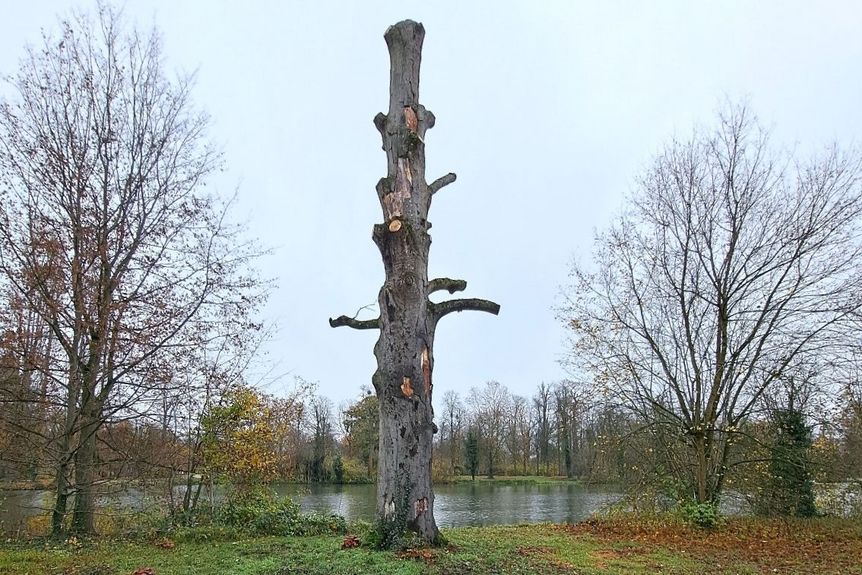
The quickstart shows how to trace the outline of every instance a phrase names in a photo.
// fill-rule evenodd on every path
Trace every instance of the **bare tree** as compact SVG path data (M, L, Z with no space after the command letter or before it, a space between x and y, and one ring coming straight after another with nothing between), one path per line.
M533 397L533 404L534 416L536 423L535 446L536 460L536 473L539 474L540 466L544 462L544 471L546 475L549 471L551 428L552 391L550 386L542 382L539 386L536 393Z
M511 412L508 424L509 434L509 451L511 458L513 470L517 470L517 465L521 463L521 471L524 475L528 473L527 469L530 461L533 431L533 422L530 415L529 403L524 396L513 395L511 399Z
M443 400L443 422L441 426L441 435L443 440L447 441L447 446L449 458L449 473L453 476L456 472L456 468L457 462L462 462L461 450L463 439L463 429L465 416L464 409L461 399L457 392L450 390L444 393Z
M50 466L51 454L52 423L56 423L59 412L57 405L56 387L50 372L56 351L53 338L41 316L27 306L27 300L7 285L0 298L0 357L0 367L3 373L0 377L0 433L6 440L0 452L0 461L7 467L5 475L20 478L35 479ZM0 466L0 477L5 473Z
M651 426L663 425L688 453L679 474L694 501L715 503L722 490L735 433L765 392L805 358L825 354L851 312L859 309L861 295L859 266L860 166L858 158L833 148L804 165L770 150L767 135L745 107L735 107L720 115L717 130L667 145L641 180L620 220L596 237L593 267L575 265L572 272L574 281L560 315L573 332L572 365L591 373L596 385Z
M311 451L306 463L308 480L314 482L326 481L329 477L329 471L327 467L327 458L331 456L334 443L333 426L333 407L331 399L318 395L312 398L308 410L308 420L307 424L311 441Z
M473 310L498 314L499 305L483 299L458 299L435 303L428 296L439 291L457 292L466 289L466 281L443 278L429 280L427 271L430 245L428 213L434 194L455 180L455 175L450 173L428 184L425 179L425 132L435 124L435 116L419 103L419 76L424 30L421 24L407 20L390 27L385 34L391 62L389 111L375 116L374 123L381 135L387 158L387 175L377 183L377 192L385 222L374 226L373 239L381 254L387 276L378 296L380 317L366 321L344 316L329 320L332 327L347 326L357 329L379 329L380 335L374 350L378 367L372 379L379 401L380 415L380 439L377 490L377 513L385 530L384 545L391 545L406 530L416 532L427 542L437 542L439 533L433 514L433 493L431 485L431 467L434 430L432 399L433 342L438 321L450 313Z
M507 422L511 409L511 396L508 389L498 381L488 381L481 389L471 388L469 402L472 408L473 423L479 434L480 451L484 453L486 461L486 469L488 477L493 478L495 470L501 461L505 447L505 441L508 429Z
M379 413L377 402L369 388L363 386L360 398L345 408L342 412L342 418L344 430L344 441L349 453L365 463L367 475L369 479L373 478L375 469L379 443Z
M42 47L29 50L12 85L14 96L0 106L0 270L3 278L45 322L63 355L64 423L56 472L57 494L53 527L61 531L68 495L75 493L74 531L94 532L97 433L108 417L145 405L152 385L163 385L181 342L194 346L213 323L234 322L237 334L257 328L248 318L262 296L257 278L245 266L256 253L226 218L227 207L201 189L206 178L221 164L220 155L206 142L207 117L191 108L191 78L168 79L163 70L160 42L157 33L126 32L119 13L101 4L95 19L81 13L62 21L58 36L45 35Z
M554 399L554 413L559 462L559 469L564 472L567 477L571 478L574 474L574 460L577 440L576 431L578 412L578 400L570 385L566 382L559 382L553 387Z

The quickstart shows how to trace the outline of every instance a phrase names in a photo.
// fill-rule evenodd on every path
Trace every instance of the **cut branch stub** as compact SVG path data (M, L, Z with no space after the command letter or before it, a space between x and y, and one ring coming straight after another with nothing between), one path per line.
M406 376L402 379L401 390L403 395L408 398L413 396L413 390L410 378Z
M451 294L465 290L467 286L467 282L463 280L447 278L437 278L430 281L429 280L427 292L429 295L438 291L447 291Z
M456 181L457 177L455 173L448 173L428 185L431 196L442 188Z
M385 137L387 118L385 114L381 112L376 115L373 120L374 124L381 136L381 137Z
M417 133L418 127L418 120L415 112L411 106L405 106L403 110L404 113L405 123L409 131L413 133Z

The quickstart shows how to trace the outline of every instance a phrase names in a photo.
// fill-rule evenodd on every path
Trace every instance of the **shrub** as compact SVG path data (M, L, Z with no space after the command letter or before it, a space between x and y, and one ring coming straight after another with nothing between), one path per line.
M204 540L232 538L240 534L290 536L336 533L341 534L347 531L346 520L341 516L316 513L302 514L299 505L290 498L277 496L263 487L232 492L225 502L211 511L202 509L190 514L182 514L173 518L168 529L174 539Z
M344 464L342 458L340 454L336 454L332 466L334 478L335 482L340 484L344 482Z
M700 528L709 529L717 527L720 521L720 514L717 505L710 503L704 503L690 502L680 506L680 514L685 521Z

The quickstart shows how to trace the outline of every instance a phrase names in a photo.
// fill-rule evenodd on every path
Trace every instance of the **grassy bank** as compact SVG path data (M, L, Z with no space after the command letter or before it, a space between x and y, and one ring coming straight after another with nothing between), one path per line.
M53 490L55 486L54 480L47 478L42 478L35 480L6 480L0 481L0 492L5 491L38 490Z
M571 479L564 476L497 476L493 478L489 478L484 476L476 476L475 480L468 475L462 475L458 476L453 476L441 479L435 479L434 484L468 484L473 483L503 485L539 485L568 483L583 484L583 481L576 479Z
M185 540L64 542L60 543L6 543L0 546L0 573L11 575L54 573L68 575L128 575L141 568L151 568L156 575L185 574L289 575L404 574L547 574L568 573L591 574L636 574L659 573L686 574L769 574L862 573L862 524L829 518L806 521L732 519L716 531L701 531L669 518L639 519L606 519L565 526L544 525L455 529L445 531L450 543L446 548L382 552L363 548L341 549L343 537L330 535L309 537L262 537L233 540Z

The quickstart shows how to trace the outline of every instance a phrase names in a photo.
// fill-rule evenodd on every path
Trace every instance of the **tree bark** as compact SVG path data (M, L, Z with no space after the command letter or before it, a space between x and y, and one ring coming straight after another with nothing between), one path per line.
M64 428L59 440L60 447L56 471L56 498L52 513L52 535L59 536L63 533L67 510L68 498L71 489L70 480L70 467L75 453L72 447L78 423L78 403L81 388L78 376L78 367L76 362L72 361L69 374L65 401Z
M431 482L432 440L436 429L432 405L433 342L437 323L443 316L456 311L475 310L498 314L499 305L485 300L467 299L434 304L427 298L431 292L445 290L452 293L466 289L466 281L443 278L429 281L427 272L430 243L428 214L433 194L456 179L454 174L448 174L427 185L425 178L425 132L435 124L435 116L420 104L418 97L421 52L425 31L420 23L404 21L389 28L385 34L391 61L389 110L374 117L387 157L387 176L379 181L376 188L385 221L374 226L373 239L381 254L386 276L378 297L380 318L362 321L342 316L329 322L332 327L347 326L356 329L379 329L380 335L374 349L378 367L372 379L377 394L380 413L377 494L377 513L385 532L384 544L391 544L403 531L413 531L429 543L438 542L439 534L433 512L434 497Z
M89 534L96 534L95 514L96 508L96 495L95 491L96 477L96 433L100 426L100 408L88 406L82 412L78 447L75 453L75 501L72 519L72 531L76 533Z
M75 455L75 501L72 519L72 531L76 533L89 534L95 534L95 482L96 430L99 424L88 417L86 422L82 425L80 433L81 437L80 443Z
M56 470L56 496L54 506L52 510L52 527L51 531L53 536L60 536L63 532L67 506L69 485L68 484L68 461L65 456L68 452L68 445L64 444L64 449L61 461L58 464Z

